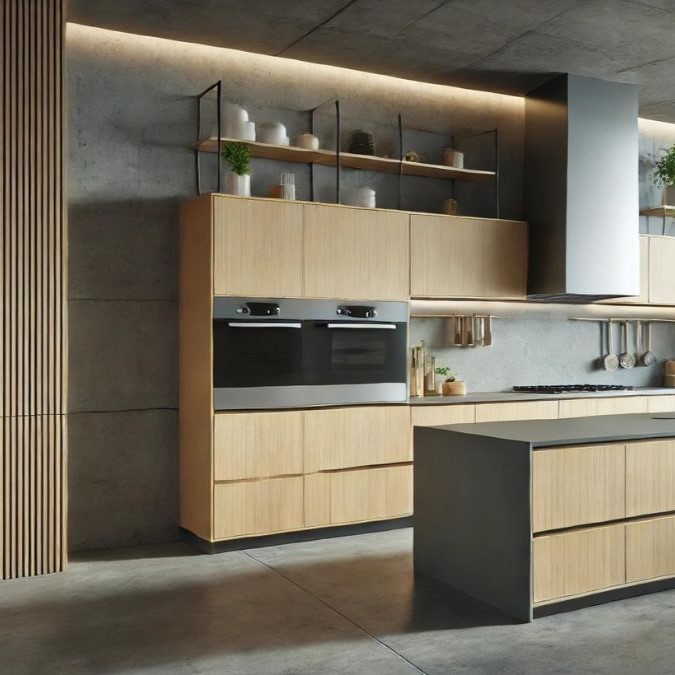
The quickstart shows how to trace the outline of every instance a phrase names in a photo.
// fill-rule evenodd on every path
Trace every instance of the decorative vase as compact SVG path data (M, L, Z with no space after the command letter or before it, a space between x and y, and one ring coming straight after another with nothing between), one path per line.
M675 206L675 185L664 186L663 192L663 196L662 201L663 205L671 206Z
M225 192L228 194L250 197L250 175L248 174L239 175L234 172L227 172L225 175Z

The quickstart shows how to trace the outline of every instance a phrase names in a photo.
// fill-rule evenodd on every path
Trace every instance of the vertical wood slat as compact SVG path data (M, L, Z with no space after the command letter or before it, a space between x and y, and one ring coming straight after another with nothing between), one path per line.
M0 166L0 580L63 570L66 559L66 426L65 385L67 336L65 282L67 252L64 186L63 79L63 0L4 0L0 5L0 27L2 31L2 62L0 66L0 145L3 149Z

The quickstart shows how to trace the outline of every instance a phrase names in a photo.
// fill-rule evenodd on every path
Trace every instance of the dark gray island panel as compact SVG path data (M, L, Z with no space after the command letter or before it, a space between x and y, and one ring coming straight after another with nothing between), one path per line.
M414 483L414 570L428 575L525 621L532 621L531 520L530 476L531 472L531 448L528 442L498 439L466 434L443 428L414 427L415 460Z

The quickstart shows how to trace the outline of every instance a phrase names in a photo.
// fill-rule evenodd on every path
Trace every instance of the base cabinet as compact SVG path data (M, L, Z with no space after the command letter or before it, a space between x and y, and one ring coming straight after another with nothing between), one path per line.
M533 599L535 603L584 594L626 584L625 552L625 536L624 525L616 525L535 538L533 546Z
M626 525L626 574L628 583L644 581L661 577L675 576L675 516L670 516L632 523Z

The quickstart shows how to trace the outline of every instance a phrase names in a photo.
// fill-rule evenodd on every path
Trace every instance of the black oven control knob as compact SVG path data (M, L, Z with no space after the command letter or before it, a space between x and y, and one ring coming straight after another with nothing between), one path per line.
M376 308L371 306L338 306L337 311L338 315L356 318L376 318L378 314Z
M249 308L245 305L241 306L242 307L237 308L236 312L239 314L247 315L251 313L250 312Z

